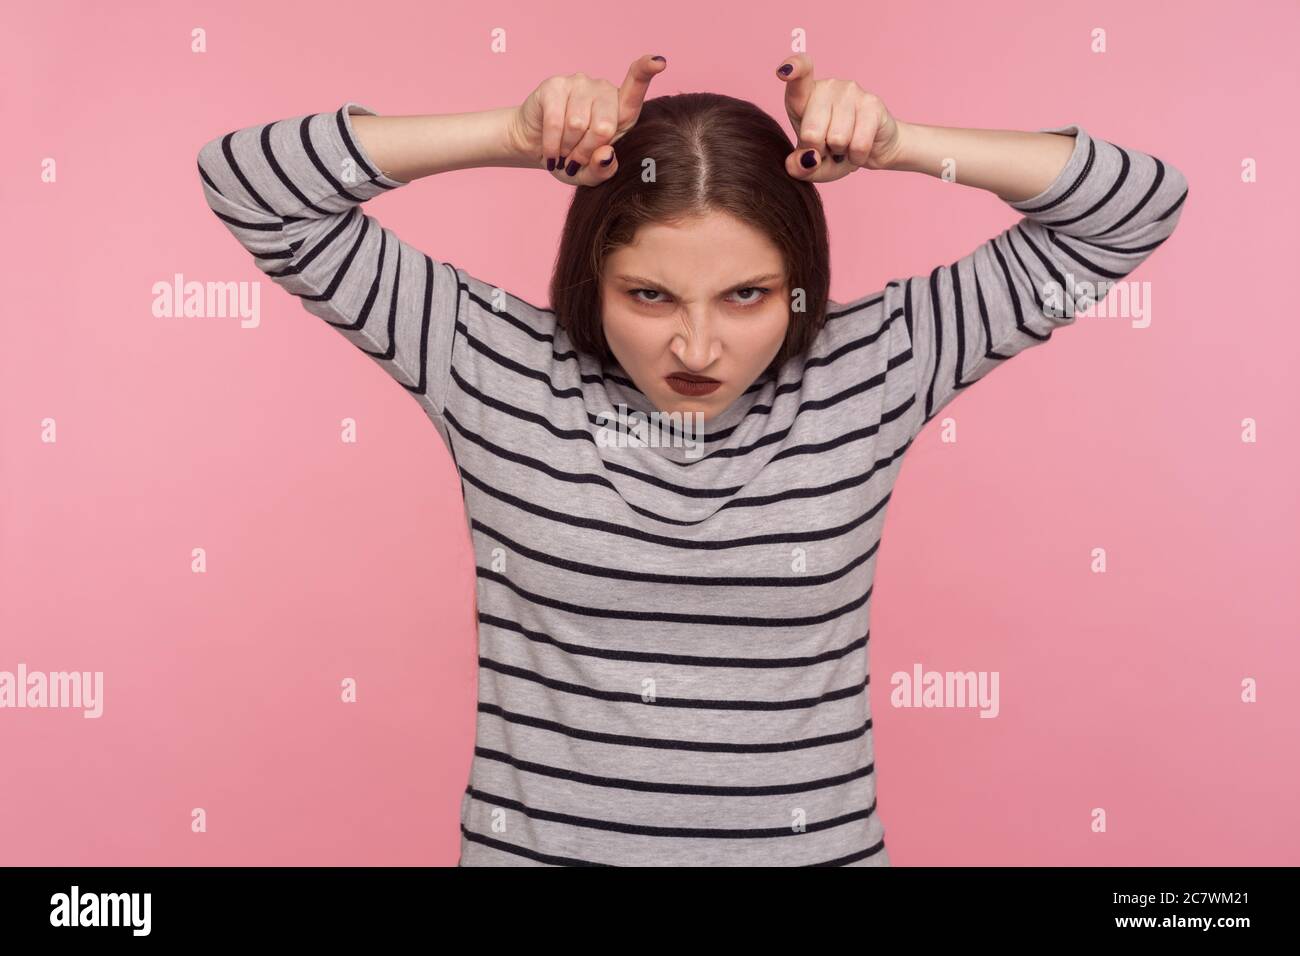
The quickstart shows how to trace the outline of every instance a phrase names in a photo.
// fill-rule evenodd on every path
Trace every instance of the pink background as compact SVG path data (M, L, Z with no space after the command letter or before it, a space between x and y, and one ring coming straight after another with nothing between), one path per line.
M516 104L546 75L579 71L620 81L635 55L662 52L670 62L651 94L706 88L754 100L786 124L775 70L801 27L820 76L853 77L911 122L1027 129L1070 124L1177 164L1192 189L1178 232L1131 278L1152 284L1152 327L1088 317L995 373L952 405L961 441L945 445L934 422L914 446L893 499L877 573L871 644L880 807L894 864L1300 864L1300 678L1295 314L1296 5L1292 3L826 3L813 6L662 2L593 16L544 3L385 4L17 4L0 36L6 149L0 150L5 308L0 363L0 669L104 671L105 714L95 721L69 710L0 710L0 864L455 864L475 713L473 563L453 463L417 405L370 360L264 279L261 328L241 329L237 320L153 318L151 285L159 280L250 281L263 278L205 204L194 162L201 144L232 129L358 101L381 113L459 112ZM526 169L452 172L373 201L366 209L410 242L530 301L543 303L568 189ZM1017 218L994 197L913 174L862 172L821 189L832 227L833 297L842 302L961 255ZM924 668L1000 672L1001 716L889 707L888 676ZM340 443L339 420L357 418L360 443ZM359 703L339 703L343 678L359 681ZM1089 52L1092 28L1108 30L1108 53ZM190 573L193 547L207 549L208 573ZM207 29L208 52L189 52L193 27ZM1242 158L1257 159L1259 182L1241 183ZM43 158L58 160L57 184L39 181ZM39 441L46 416L58 421L58 444ZM508 53L490 52L494 27L507 29ZM1089 570L1094 547L1107 549L1108 573ZM1239 440L1245 417L1258 420L1258 443ZM192 808L207 810L207 833L191 833ZM1241 702L1242 679L1258 681L1258 703ZM1090 831L1092 808L1107 810L1108 832Z

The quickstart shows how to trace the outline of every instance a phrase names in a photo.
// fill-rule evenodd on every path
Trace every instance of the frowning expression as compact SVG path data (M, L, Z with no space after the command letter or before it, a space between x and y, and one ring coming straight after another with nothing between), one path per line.
M663 412L702 413L706 421L728 407L761 374L781 348L789 325L790 301L785 265L780 250L761 232L728 214L713 211L680 222L644 224L630 243L606 255L601 277L604 334L611 350L638 388ZM690 386L678 377L712 380L716 385Z

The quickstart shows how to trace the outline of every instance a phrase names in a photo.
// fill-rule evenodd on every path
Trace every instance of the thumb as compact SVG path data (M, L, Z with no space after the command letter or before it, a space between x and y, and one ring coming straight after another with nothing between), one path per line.
M824 159L815 148L805 147L800 147L788 154L785 164L787 172L794 178L804 180L811 180L819 172L822 167Z
M615 175L618 169L618 160L613 144L604 144L593 151L590 161L575 178L578 185L594 186L603 183Z

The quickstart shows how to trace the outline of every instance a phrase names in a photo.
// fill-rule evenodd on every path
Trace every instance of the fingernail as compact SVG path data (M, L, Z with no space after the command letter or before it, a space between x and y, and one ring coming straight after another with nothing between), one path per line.
M811 168L817 164L817 162L815 150L809 149L801 157L800 164L806 168Z
M563 167L565 163L565 156L561 155L558 160L559 166Z
M841 155L833 155L834 162L841 162L845 159L844 155L840 154Z
M600 162L600 165L604 166L608 166L613 160L613 153L610 156Z
M651 59L660 61L666 63L666 58L660 55L656 55L651 57Z
M788 76L792 72L794 68L792 64L787 63L782 66L778 71L779 74L783 76Z
M576 161L570 161L567 166L565 171L567 175L572 176L575 174L580 167Z
M547 157L547 167L548 171L554 171L556 165L556 161L554 157Z

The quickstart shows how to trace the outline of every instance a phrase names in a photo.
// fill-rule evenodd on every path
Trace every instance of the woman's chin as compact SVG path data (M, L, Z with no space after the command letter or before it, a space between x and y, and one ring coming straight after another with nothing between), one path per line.
M679 414L683 416L701 414L706 422L717 415L722 409L712 395L707 396L693 397L684 396L674 393L660 404L660 410L668 414Z

